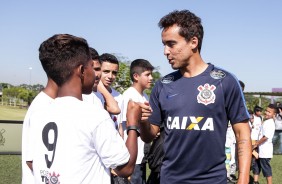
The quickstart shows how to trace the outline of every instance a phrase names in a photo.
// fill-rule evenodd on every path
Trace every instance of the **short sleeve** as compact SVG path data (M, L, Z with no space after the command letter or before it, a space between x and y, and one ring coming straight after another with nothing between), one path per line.
M94 146L104 165L108 168L115 168L118 166L123 165L129 161L130 156L127 148L123 140L116 129L112 126L112 121L109 117L108 119L98 125L95 129L93 133Z
M233 124L244 121L250 118L247 110L246 104L243 93L240 86L239 82L234 76L230 75L229 77L226 77L223 83L223 87L225 99L225 103L228 119L230 120L231 124Z
M161 122L162 122L162 118L161 107L159 103L159 94L162 87L161 85L162 85L160 81L158 81L152 90L150 97L149 104L150 102L150 106L152 109L152 114L149 118L148 121L153 124L159 126L160 126Z

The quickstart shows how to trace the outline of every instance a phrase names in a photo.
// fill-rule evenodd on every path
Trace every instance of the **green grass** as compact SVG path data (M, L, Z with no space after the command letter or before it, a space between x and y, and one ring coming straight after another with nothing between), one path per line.
M21 156L19 155L0 155L0 183L15 184L20 184L21 182ZM271 160L271 164L273 171L273 183L276 184L282 183L282 174L281 170L282 160L282 155L274 155L273 159ZM259 180L260 184L266 184L266 180L261 173Z
M21 156L19 155L0 155L0 183L7 184L20 184L21 182Z
M0 105L0 120L23 120L25 115L27 111L27 110L28 109L24 108L9 106L4 106Z
M22 176L21 169L21 155L0 155L0 183L11 184L20 184L21 182L21 174ZM22 108L9 106L4 106L0 105L0 120L23 120L27 110L26 108Z
M273 179L273 184L278 184L282 183L282 174L281 170L282 162L282 155L274 155L274 156L271 160L272 173ZM267 179L263 177L262 172L259 177L259 183L262 184L267 184L266 180ZM252 177L251 178L252 180Z

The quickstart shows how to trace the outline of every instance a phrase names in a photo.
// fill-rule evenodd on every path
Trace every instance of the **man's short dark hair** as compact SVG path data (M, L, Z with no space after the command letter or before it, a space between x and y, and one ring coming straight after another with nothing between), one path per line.
M161 18L161 19L158 24L161 29L164 29L172 26L175 24L180 27L179 34L180 35L186 39L186 41L190 41L192 37L197 37L198 39L198 47L199 53L201 50L202 42L204 34L204 32L203 27L201 23L201 19L198 17L193 13L188 10L180 10L182 11L175 10L167 15Z
M60 86L66 82L73 74L73 70L80 65L85 66L91 59L89 48L88 44L86 40L82 38L67 34L56 34L45 41L40 45L39 50L39 58L41 62L42 66L46 73L51 79L55 81L58 86Z
M133 76L136 72L139 75L145 71L153 71L154 69L154 68L149 61L148 61L144 59L137 59L133 61L132 62L130 66L130 77L133 82L134 82L134 78Z

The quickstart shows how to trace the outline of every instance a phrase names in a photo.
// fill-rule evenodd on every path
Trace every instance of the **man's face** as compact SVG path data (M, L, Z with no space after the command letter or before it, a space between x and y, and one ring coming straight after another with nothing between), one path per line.
M93 88L94 91L97 91L97 87L101 78L101 65L99 61L97 60L93 60L93 69L95 73L95 80Z
M134 75L135 81L136 79L139 83L141 85L139 86L143 89L141 90L148 89L152 86L153 82L153 80L152 71L148 70L143 72L139 75L136 73Z
M102 64L101 69L102 73L101 74L101 80L105 87L108 88L111 86L111 85L115 80L117 76L119 68L118 64L111 63L107 62L104 61Z
M196 45L191 41L187 42L184 37L183 37L178 33L180 28L176 25L173 25L173 26L166 28L162 31L162 41L164 45L164 54L167 58L169 62L169 63L173 69L179 69L184 68L189 65L189 60L193 53L192 49L194 49Z
M85 94L89 94L93 91L92 90L94 84L95 78L95 73L93 69L93 64L92 60L89 60L86 66L85 65L81 71L82 79L81 78L82 82L82 93Z

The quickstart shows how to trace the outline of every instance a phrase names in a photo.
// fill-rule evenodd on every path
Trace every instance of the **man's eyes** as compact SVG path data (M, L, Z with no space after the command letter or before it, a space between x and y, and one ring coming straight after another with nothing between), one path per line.
M171 42L169 43L167 43L168 48L169 47L172 47L176 44Z

